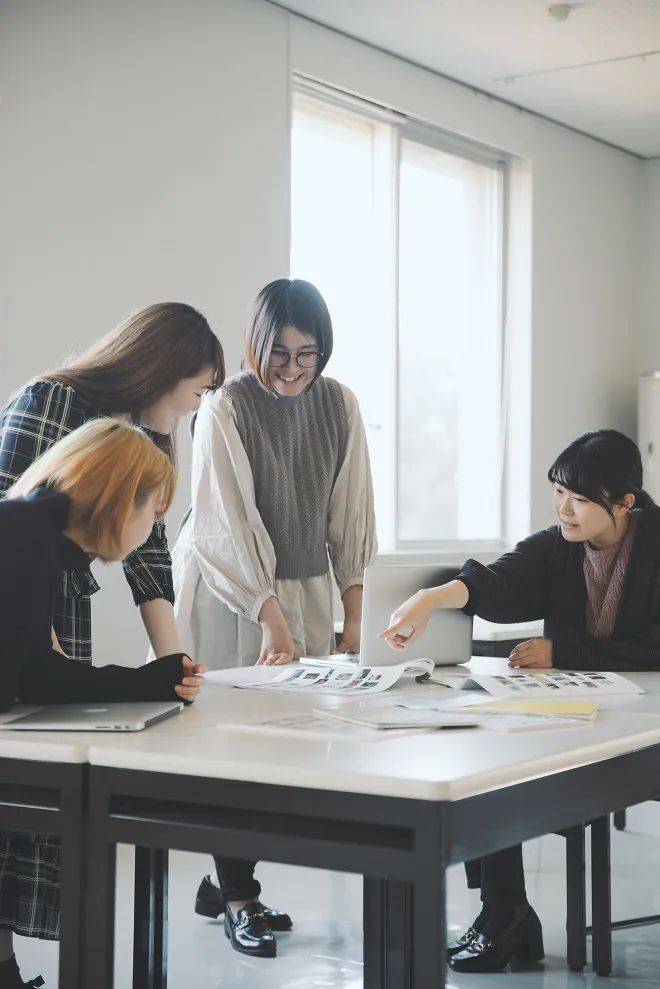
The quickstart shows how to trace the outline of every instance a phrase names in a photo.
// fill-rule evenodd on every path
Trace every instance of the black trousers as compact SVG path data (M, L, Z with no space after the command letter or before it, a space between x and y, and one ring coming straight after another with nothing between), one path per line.
M214 856L215 865L221 891L226 902L257 899L262 891L259 883L254 877L256 862L240 859L229 859Z
M516 906L526 901L526 894L522 850L522 845L518 844L507 849L465 863L468 887L481 890L481 900L485 905L502 906ZM247 860L216 857L214 859L220 888L226 901L258 899L261 891L260 883L254 878L256 862Z
M518 844L507 849L465 863L465 867L469 889L481 888L481 901L487 906L504 907L514 907L526 901L526 894L522 850L522 845Z

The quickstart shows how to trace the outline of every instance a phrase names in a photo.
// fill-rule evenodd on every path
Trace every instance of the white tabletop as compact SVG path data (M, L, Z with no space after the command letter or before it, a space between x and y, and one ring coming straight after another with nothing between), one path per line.
M17 717L41 709L36 706L15 706L10 711L0 714L0 757L22 760L33 760L43 762L55 762L81 764L88 762L90 735L81 736L77 733L2 731L2 724Z
M420 733L383 741L311 737L244 727L261 716L286 715L341 704L343 699L330 696L311 698L292 693L243 690L206 685L198 702L178 716L139 734L81 735L89 745L89 761L94 765L204 777L430 800L455 800L625 754L660 742L660 674L640 674L631 677L649 692L644 696L609 699L595 722L575 729L567 728L508 734L482 730ZM483 671L496 672L506 661L482 658L471 663ZM418 695L444 692L440 686L419 685L406 688Z

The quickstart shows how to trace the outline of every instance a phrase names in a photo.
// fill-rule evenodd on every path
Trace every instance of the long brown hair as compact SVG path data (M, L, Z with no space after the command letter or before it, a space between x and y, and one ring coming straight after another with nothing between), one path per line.
M220 387L224 381L225 369L222 346L203 315L190 305L174 302L163 302L141 309L98 341L81 355L62 366L39 376L39 380L57 381L69 386L98 411L105 414L128 413L135 422L139 421L140 413L176 387L182 379L196 376L209 365L214 371L213 389ZM171 448L171 440L163 445Z
M295 327L300 333L315 337L321 357L313 380L318 378L329 361L333 346L333 335L331 318L325 302L319 290L309 282L299 279L280 278L266 285L257 296L246 328L244 365L255 373L265 387L271 389L269 363L273 346L282 330L288 326Z

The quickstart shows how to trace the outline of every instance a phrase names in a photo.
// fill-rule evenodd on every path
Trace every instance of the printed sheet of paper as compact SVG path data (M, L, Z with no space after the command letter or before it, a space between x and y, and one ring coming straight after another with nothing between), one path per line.
M244 667L208 672L203 675L207 683L251 689L286 690L314 694L345 694L366 695L385 691L398 682L405 674L428 675L433 669L433 662L425 658L391 666L360 667L349 669L343 667L309 668L296 663L285 666L264 666Z
M644 690L623 676L609 672L574 672L555 670L549 670L496 675L473 674L471 678L463 683L462 689L468 690L481 689L487 691L491 696L505 698L514 697L531 699L537 697L588 697L596 702L599 695L643 694Z

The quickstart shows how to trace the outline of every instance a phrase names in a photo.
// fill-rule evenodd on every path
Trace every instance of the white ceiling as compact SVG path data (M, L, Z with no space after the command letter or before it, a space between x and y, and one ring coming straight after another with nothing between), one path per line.
M279 5L407 59L644 157L660 157L660 53L641 58L628 57L660 50L660 0L587 0L582 4L569 0L573 8L565 21L554 20L547 10L553 0L284 0Z

